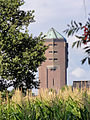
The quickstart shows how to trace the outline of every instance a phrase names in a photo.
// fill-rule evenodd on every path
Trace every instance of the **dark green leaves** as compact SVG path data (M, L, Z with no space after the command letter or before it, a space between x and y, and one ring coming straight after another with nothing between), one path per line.
M20 6L24 4L24 1L22 0L1 0L0 3L0 52L1 50L0 59L1 57L0 66L0 75L3 79L10 80L12 81L13 85L15 88L18 87L25 89L30 89L34 87L37 88L39 84L40 83L35 80L35 72L37 72L37 69L40 65L45 59L44 55L45 51L47 48L44 44L44 38L42 34L41 34L37 37L33 37L33 36L28 34L28 32L27 28L30 23L34 22L34 18L33 13L35 11L30 11L32 10L26 12L22 10L20 10ZM23 29L24 27L24 31Z
M75 21L71 21L71 25L67 25L68 27L69 28L64 31L66 35L67 34L69 36L74 35L74 33L78 32L81 28L82 30L82 23L78 23L78 25Z
M72 49L76 44L77 49L79 47L81 47L81 41L77 41L73 42Z
M80 48L82 44L83 44L88 46L84 48L85 52L88 56L89 57L85 57L82 61L82 64L84 64L87 58L88 60L88 64L90 64L90 46L86 45L90 42L90 18L87 19L89 20L87 20L85 25L81 25L83 24L81 22L77 23L76 21L71 21L71 24L66 26L68 26L68 27L64 32L66 33L68 37L71 36L72 36L76 33L77 33L81 30L80 34L81 33L80 37L79 35L74 35L80 40L73 42L72 49L75 45L78 49L79 46Z
M82 60L82 64L84 64L87 59L87 57Z

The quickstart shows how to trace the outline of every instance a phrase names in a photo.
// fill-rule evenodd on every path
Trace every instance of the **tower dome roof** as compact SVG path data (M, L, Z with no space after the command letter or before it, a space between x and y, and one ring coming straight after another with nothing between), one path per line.
M47 33L45 38L48 39L64 39L66 42L66 39L58 32L53 28L51 28Z

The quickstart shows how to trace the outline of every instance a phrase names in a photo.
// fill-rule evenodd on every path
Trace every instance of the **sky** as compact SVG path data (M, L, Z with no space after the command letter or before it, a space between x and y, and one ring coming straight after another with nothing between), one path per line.
M90 8L90 0L85 0L85 7L84 4L84 0L25 0L25 4L23 5L21 9L24 9L25 11L30 10L35 10L34 16L36 17L34 18L36 22L30 24L28 28L29 30L29 34L33 33L33 36L37 36L41 33L39 32L47 33L50 28L52 27L54 28L61 34L66 38L69 45L68 51L69 53L68 58L69 60L67 74L67 80L68 85L72 85L73 81L82 80L90 80L90 64L89 66L86 62L83 66L81 63L81 61L85 56L85 54L82 48L76 49L78 48L73 48L71 47L73 42L76 40L77 40L75 36L72 36L68 38L63 31L67 28L67 24L70 24L71 20L76 20L74 21L85 23L85 22L89 16Z

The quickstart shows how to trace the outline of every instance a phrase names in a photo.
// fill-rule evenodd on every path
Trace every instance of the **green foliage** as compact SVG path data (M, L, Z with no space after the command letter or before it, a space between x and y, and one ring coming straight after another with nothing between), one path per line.
M74 33L75 33L82 29L82 23L78 23L77 25L76 21L71 21L71 25L67 25L68 27L69 28L64 31L68 36L74 35Z
M47 48L44 44L44 37L42 34L42 33L37 37L33 37L33 35L29 35L28 32L27 28L30 23L34 22L34 18L33 13L35 11L30 11L32 10L26 12L22 10L20 10L20 5L21 7L24 3L24 1L22 0L0 0L0 75L2 79L0 80L4 81L5 80L10 81L11 79L12 83L11 85L15 86L13 87L15 88L19 87L25 89L32 89L33 87L37 88L39 85L39 81L38 83L35 79L35 72L37 72L37 69L40 65L45 59L44 55L45 51ZM5 86L1 89L3 90ZM2 83L1 81L0 85ZM23 29L24 27L24 31Z
M10 98L9 100L4 102L1 99L0 104L0 120L90 120L90 95L87 94L87 92L84 92L81 100L80 98L76 100L75 100L77 97L76 95L74 100L73 96L74 95L69 96L66 98L61 97L58 95L55 96L50 98L51 99L45 99L42 97L36 97L31 99L25 100L26 99L21 100L21 104L13 102Z
M1 99L4 100L5 99L6 101L7 97L7 95L9 99L12 98L13 95L15 90L10 91L12 92L5 90L4 89L2 93L1 91Z
M78 48L79 46L80 48L82 44L86 45L88 46L84 48L86 55L87 53L87 57L86 57L82 60L82 64L84 64L87 59L88 61L89 66L90 64L90 46L88 45L87 45L90 41L90 18L87 19L89 20L87 20L85 25L82 25L82 23L78 23L74 21L73 22L72 20L70 25L66 25L69 27L64 31L66 33L68 37L71 36L72 36L76 33L81 32L79 31L83 32L81 36L75 35L79 40L74 42L73 43L72 47L76 46Z

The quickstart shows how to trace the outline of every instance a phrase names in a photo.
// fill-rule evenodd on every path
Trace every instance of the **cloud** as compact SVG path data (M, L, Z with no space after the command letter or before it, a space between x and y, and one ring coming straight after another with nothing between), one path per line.
M37 34L36 35L37 31L39 34L42 30L42 32L47 32L50 27L55 27L62 35L62 31L64 31L67 25L68 24L69 24L71 20L83 21L81 20L85 17L84 14L83 1L81 0L74 0L76 1L72 0L25 0L25 4L21 7L25 10L33 10L34 8L35 12L35 18L36 22L35 23L30 25L29 29L32 30L32 34L33 32L36 36ZM90 1L88 1L88 5L89 5Z
M85 76L86 74L85 70L81 69L83 68L77 67L79 68L75 68L72 72L71 74L78 78Z
M40 21L48 21L50 19L54 20L53 19L55 18L59 20L59 19L63 19L66 20L67 18L68 16L69 18L69 19L75 16L76 15L78 15L82 13L83 15L83 9L82 5L83 7L83 2L80 1L82 0L74 0L76 1L70 0L61 0L63 1L59 0L52 0L54 1L50 0L25 0L25 5L23 6L24 10L34 9L36 12L36 19L38 19L39 17Z

